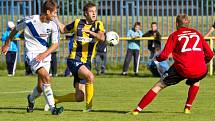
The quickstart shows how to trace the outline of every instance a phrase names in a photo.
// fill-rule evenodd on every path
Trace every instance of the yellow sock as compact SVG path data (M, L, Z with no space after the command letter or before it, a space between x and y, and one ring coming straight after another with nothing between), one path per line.
M86 83L86 87L85 85L86 91L86 109L92 108L92 100L94 91L93 84L91 83Z
M57 103L66 102L76 102L76 98L75 93L69 93L69 94L62 96L56 96L54 97L56 105Z

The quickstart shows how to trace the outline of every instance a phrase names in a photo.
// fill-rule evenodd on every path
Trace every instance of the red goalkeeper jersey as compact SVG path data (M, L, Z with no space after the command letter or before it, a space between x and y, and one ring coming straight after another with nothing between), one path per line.
M212 59L214 54L207 43L199 32L193 29L189 28L182 27L170 35L168 39L164 49L162 51L159 56L155 57L158 61L162 61L167 59L169 54L172 53L173 59L174 59L174 63L173 65L181 76L188 78L198 78L200 77L207 72L207 68L206 63L207 63Z

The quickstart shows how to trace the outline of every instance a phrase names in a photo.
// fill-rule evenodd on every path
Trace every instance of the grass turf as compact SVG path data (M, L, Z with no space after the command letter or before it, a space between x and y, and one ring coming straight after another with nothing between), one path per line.
M58 116L54 116L50 115L50 112L44 112L43 109L45 101L43 97L36 100L36 110L32 113L26 113L26 108L27 102L26 97L28 92L32 90L36 83L36 77L31 76L29 77L18 76L12 77L7 77L1 76L0 79L0 121L8 121L12 120L21 121L25 121L29 120L34 121L48 120L57 121L126 121L174 121L172 120L181 121L215 121L214 83L214 77L208 77L203 80L202 81L199 93L193 105L192 112L191 114L183 114L184 103L186 100L188 87L182 82L175 86L169 87L164 90L158 94L157 98L146 108L137 116L126 115L126 113L136 107L139 101L142 97L153 85L159 78L155 78L147 76L140 75L139 77L127 76L123 76L109 73L109 75L102 76L98 76L94 79L96 80L95 85L94 108L93 112L89 113L84 113L81 111L84 107L85 103L73 103L71 102L58 104L58 106L64 106L65 110L62 114ZM55 95L61 95L69 93L74 91L72 84L73 77L57 77L52 79L52 87Z

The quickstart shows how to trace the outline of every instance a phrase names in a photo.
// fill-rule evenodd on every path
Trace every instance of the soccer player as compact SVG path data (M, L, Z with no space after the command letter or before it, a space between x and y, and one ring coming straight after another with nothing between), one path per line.
M173 59L174 59L174 63L170 68L163 76L148 92L141 100L138 105L136 109L135 109L130 113L133 115L138 115L140 111L141 111L156 97L157 93L161 91L163 89L169 86L174 85L187 78L186 83L186 84L190 86L186 103L184 108L184 112L189 114L194 100L198 92L200 83L199 81L204 78L207 74L207 66L206 64L212 59L214 54L200 33L194 29L188 28L189 23L188 16L186 15L178 15L176 19L176 24L177 30L170 35L168 39L164 49L160 54L159 56L156 56L156 60L160 62L167 59L169 54L172 53Z
M41 15L35 15L28 17L24 18L23 20L19 21L16 27L11 33L5 44L2 48L2 52L5 54L7 53L9 44L16 33L21 30L24 30L25 40L25 45L26 53L29 65L30 65L32 70L38 74L38 83L36 87L34 88L32 93L27 96L28 104L27 108L27 112L33 112L34 109L35 99L42 95L42 92L51 110L52 115L57 115L63 112L63 107L57 108L56 109L53 94L51 87L49 73L51 56L50 54L58 47L59 31L57 25L52 20L53 17L57 16L57 3L51 0L46 0L43 4L41 11ZM52 44L48 49L48 39L51 33L52 33Z
M71 47L70 54L67 60L67 64L69 68L74 76L74 81L75 93L70 93L66 95L62 96L57 96L55 97L55 101L56 103L65 102L79 102L84 101L86 94L86 109L83 111L90 112L92 109L92 101L94 89L93 87L94 77L93 73L91 71L91 63L95 55L96 50L96 46L99 41L102 42L106 39L105 38L104 31L105 33L104 27L102 22L97 20L96 5L93 3L87 3L84 7L83 11L85 18L86 19L76 19L71 23L67 25L63 25L56 17L56 21L58 24L62 33L74 33L72 38L73 44L72 42Z

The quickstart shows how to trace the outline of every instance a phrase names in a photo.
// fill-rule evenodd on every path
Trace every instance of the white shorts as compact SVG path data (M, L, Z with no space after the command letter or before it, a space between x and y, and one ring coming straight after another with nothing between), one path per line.
M30 66L32 71L33 71L35 74L37 70L43 67L43 69L44 67L49 74L50 67L51 55L48 56L43 60L39 62L35 60L37 59L35 59L39 53L28 53L30 52L26 53L27 57L27 60L29 61L27 61Z

